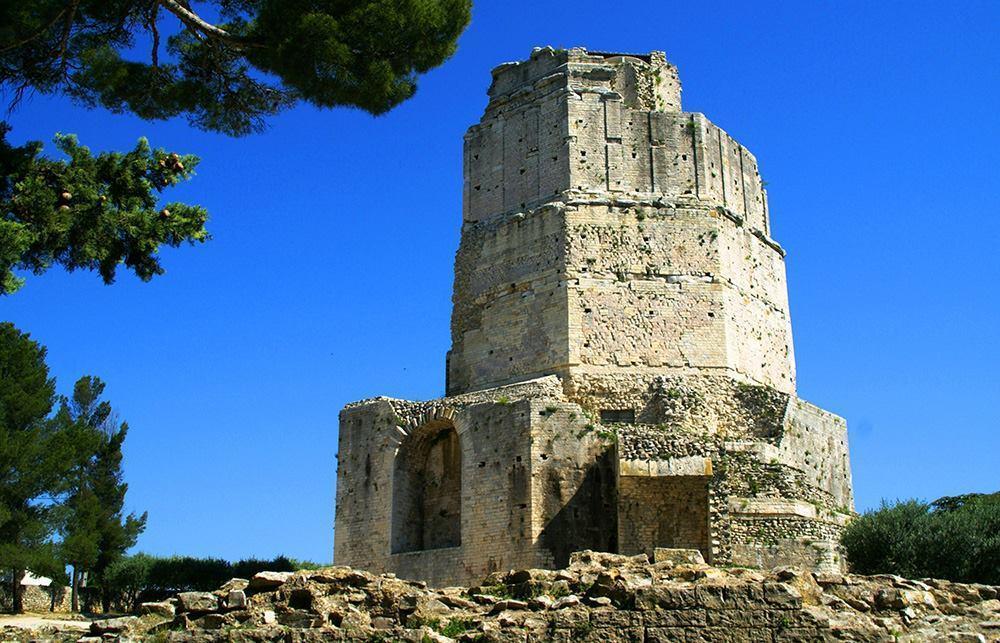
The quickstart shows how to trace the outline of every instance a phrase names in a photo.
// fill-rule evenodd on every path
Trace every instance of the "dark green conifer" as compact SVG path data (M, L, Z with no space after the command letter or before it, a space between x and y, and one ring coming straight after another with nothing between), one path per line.
M9 323L0 323L0 568L9 574L14 612L23 612L21 581L27 570L59 579L63 577L62 567L52 538L58 523L58 500L65 491L68 473L76 457L75 447L67 437L60 423L52 421L50 415L55 399L54 382L45 363L45 349Z

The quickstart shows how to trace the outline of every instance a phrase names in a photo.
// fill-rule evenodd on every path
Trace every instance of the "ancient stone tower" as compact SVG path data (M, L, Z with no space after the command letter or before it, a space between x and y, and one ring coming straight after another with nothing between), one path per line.
M421 403L379 397L350 405L341 412L335 543L335 562L446 584L477 581L491 571L519 566L558 566L579 548L640 554L661 547L696 548L711 562L759 566L793 563L828 569L841 565L836 539L853 506L845 421L797 398L783 250L770 236L766 194L753 155L701 114L682 112L677 71L660 52L635 55L537 48L528 60L495 68L485 115L465 136L462 240L456 259L446 399Z

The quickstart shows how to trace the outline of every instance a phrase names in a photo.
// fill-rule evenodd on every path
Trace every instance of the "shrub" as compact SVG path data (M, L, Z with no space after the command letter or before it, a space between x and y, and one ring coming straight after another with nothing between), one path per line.
M140 553L119 559L109 570L107 582L116 603L129 610L135 610L141 601L164 598L176 592L187 591L210 591L216 589L232 577L249 578L261 571L296 571L300 569L314 569L322 566L309 561L301 561L282 556L269 560L245 559L232 563L219 558L171 557L157 557Z
M475 620L471 618L457 618L449 621L439 632L443 635L452 638L456 638L475 627Z
M1000 584L1000 492L991 494L970 494L942 498L930 504L915 500L898 501L892 505L883 501L879 508L866 513L849 524L842 537L842 543L853 571L865 574L889 573L912 578L932 577L961 582Z
M147 554L139 553L134 555L124 557L112 563L105 574L105 582L114 602L128 611L137 611L142 593L148 585L149 573L155 558Z

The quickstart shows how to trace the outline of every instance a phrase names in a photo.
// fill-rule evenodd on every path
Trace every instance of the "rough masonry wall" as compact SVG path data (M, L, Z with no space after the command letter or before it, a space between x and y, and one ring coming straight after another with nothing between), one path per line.
M749 230L758 232L766 238L769 234L766 195L755 157L701 113L667 112L636 109L609 88L573 85L574 97L567 103L569 123L570 184L573 190L589 193L608 193L641 196L656 195L667 199L710 203L724 208L743 221Z
M619 543L618 554L646 554L651 557L657 547L699 550L707 561L711 559L709 500L710 476L677 475L673 476L624 476L620 478L618 490Z
M715 247L708 240L719 225L711 211L683 210L651 211L648 217L639 209L585 205L567 208L567 278L570 284L570 363L576 373L612 372L621 369L660 372L665 368L703 367L724 369L728 366L722 296L723 285L712 278L719 268Z
M27 585L23 586L22 602L25 612L32 613L42 613L47 612L68 613L72 611L70 588L53 585L47 587L34 585ZM10 611L12 607L12 598L10 584L5 582L0 587L0 611Z
M802 471L809 483L829 493L834 507L844 511L854 511L854 506L846 421L840 417L798 398L794 398L789 406L784 432L779 443L780 460Z
M557 196L568 187L567 182L569 159L567 141L566 93L558 84L546 83L534 95L497 98L492 101L481 123L470 128L466 134L464 148L464 222L474 222L487 219L500 213L532 207Z
M393 496L393 462L398 444L406 440L396 423L412 417L414 409L407 402L381 400L343 411L341 453L345 455L338 472L337 527L335 538L335 562L378 572L393 572L404 578L414 578L445 585L478 580L491 571L529 562L539 564L531 540L530 479L517 473L529 459L529 404L525 400L503 405L484 403L460 409L450 419L458 435L462 453L461 544L455 547L392 553L391 542L393 510L397 501ZM358 442L367 442L366 448L359 448ZM371 454L370 470L366 455Z
M566 290L561 267L565 260L565 226L563 217L554 208L542 207L524 216L465 225L456 261L452 319L452 346L448 361L447 393L454 394L483 389L549 374L567 361Z
M591 418L577 404L551 398L532 401L531 460L533 522L533 538L551 557L551 566L557 567L566 565L572 552L582 548L603 551L617 551L616 496L616 479L612 436L599 431Z
M498 67L483 120L466 134L464 227L457 258L448 389L450 395L555 373L565 378L567 391L582 400L590 387L611 391L622 373L651 376L702 369L725 369L738 378L794 392L794 364L782 249L768 237L766 198L754 157L701 114L682 113L676 69L658 55L628 56L570 51L536 50L529 61Z
M382 398L353 405L342 411L336 511L335 562L377 572L389 572L442 585L477 582L491 572L520 565L549 566L567 564L569 553L581 547L615 550L615 482L611 443L594 431L591 421L579 406L566 402L555 377L535 382L425 403ZM430 485L431 497L415 504L435 507L433 515L410 511L416 495L424 494L428 474L408 475L421 463L409 455L414 452L427 454L427 469L436 480L457 478L441 474L447 461L460 462L461 503L456 509L438 484ZM430 537L428 525L438 525L442 506L448 515L460 514L460 538ZM399 547L400 527L414 541L427 548ZM409 473L401 482L398 477L401 469ZM452 427L458 444L449 442ZM448 453L457 445L460 455ZM432 448L421 447L426 440Z
M828 426L804 424L801 418L793 421L795 408L812 406L763 387L741 385L713 399L706 390L675 379L668 382L666 412L674 420L659 426L620 427L618 437L619 459L619 527L621 551L641 551L657 545L658 527L643 517L640 507L656 502L654 488L665 492L673 484L705 471L709 475L708 502L711 550L705 557L713 562L764 567L791 564L830 570L842 569L843 561L838 545L839 535L853 509L844 487L835 485L811 462L815 454L804 445L819 449L837 439L835 416L823 412ZM714 435L697 430L707 422L724 422L722 430ZM794 425L800 434L795 445L785 446ZM734 404L718 405L724 399L735 400Z

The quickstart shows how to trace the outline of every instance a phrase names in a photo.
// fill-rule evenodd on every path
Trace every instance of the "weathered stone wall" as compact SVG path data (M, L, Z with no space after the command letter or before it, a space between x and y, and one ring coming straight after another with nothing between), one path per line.
M687 371L716 370L786 392L794 392L794 363L782 251L768 236L766 198L754 158L702 115L681 113L677 72L658 52L647 56L592 54L576 49L567 51L537 50L529 61L498 67L484 117L465 137L465 213L461 246L457 258L447 390L451 395L556 373L563 377L571 394L608 389L606 382L625 372L646 378Z
M69 588L56 586L44 587L40 586L31 585L25 586L22 600L25 612L41 613L50 612L69 613L71 609L71 594ZM12 598L9 587L5 582L0 588L0 611L10 611L12 607Z
M466 225L463 230L463 241L456 260L452 323L453 346L449 355L447 389L450 394L491 387L553 373L555 366L567 362L566 288L561 276L565 243L565 224L557 210L541 208L528 217Z
M538 565L530 535L529 477L515 474L520 464L529 460L529 403L523 400L500 405L485 403L464 408L448 417L431 416L413 431L418 435L426 423L450 422L457 434L461 450L461 539L457 546L394 553L391 533L404 527L393 522L394 509L405 499L394 496L393 490L404 496L413 493L402 484L394 484L393 475L396 452L407 439L397 422L407 422L411 414L405 402L381 400L342 411L340 459L338 471L337 518L334 561L378 572L391 571L403 576L443 584L452 584L478 577L505 566L531 561ZM396 511L396 520L414 519Z
M828 492L835 507L853 511L853 489L849 455L847 425L844 419L798 398L794 398L789 405L784 431L778 445L780 461L788 463L804 473L809 483Z
M619 474L619 534L636 524L641 527L631 531L628 552L640 552L673 545L658 532L642 531L643 519L638 499L656 505L654 489L665 491L673 484L684 484L691 476L708 475L709 548L704 557L715 564L735 564L766 567L793 563L815 569L840 570L844 564L839 547L839 535L853 508L851 497L833 494L817 482L815 473L802 457L783 459L781 449L760 436L754 439L753 431L773 432L762 426L746 426L743 439L737 439L733 424L727 434L714 435L688 431L681 427L659 426L618 426ZM770 399L751 389L742 394L758 412L758 419L772 416L779 424L772 441L780 441L787 417L777 409L765 410L782 396ZM650 495L637 497L632 490L637 484ZM676 388L680 401L689 395Z
M558 567L568 564L569 554L583 547L603 551L617 551L615 463L612 436L601 432L581 407L562 398L532 402L533 417L531 441L532 467L533 536L541 547L551 555L551 563L546 566Z
M474 583L493 571L518 565L551 566L566 564L570 552L581 547L615 550L614 469L609 443L587 427L590 421L579 406L566 401L555 377L541 381L424 403L381 398L349 406L341 412L334 559L338 563L441 584ZM455 506L450 485L460 484L460 503ZM448 471L458 465L461 472Z
M501 65L493 71L494 80L489 92L490 102L480 123L470 128L465 139L464 164L464 221L475 222L500 214L530 208L560 195L563 191L582 184L581 173L595 173L605 183L607 159L601 126L600 149L591 154L592 163L577 163L587 150L573 146L573 139L585 139L588 128L594 132L606 119L612 129L622 127L622 105L643 110L635 117L645 119L649 110L679 111L680 107L680 84L675 67L667 62L661 52L640 56L592 54L579 49L558 52L547 48L536 50L528 61ZM650 175L648 134L639 142L640 131L629 129L628 143L647 158L646 178ZM618 135L617 154L621 156L624 143ZM620 162L609 171L615 173L624 169Z
M142 604L143 615L93 622L90 634L109 640L220 641L409 641L505 643L566 642L762 642L851 641L862 642L997 641L1000 628L1000 587L933 580L914 581L887 575L869 577L834 573L815 573L787 567L764 572L742 568L719 569L702 564L696 551L659 549L650 564L646 556L623 556L586 551L574 553L566 570L518 569L494 573L476 586L440 588L343 567L287 573L263 572L248 580L234 579L215 592L185 592L165 602ZM50 632L14 634L15 640L78 640L80 633L53 637Z
M637 554L644 553L651 557L657 547L681 548L699 550L705 559L709 559L711 550L709 504L710 476L677 475L673 476L622 476L619 481L618 490L619 552L625 554Z

